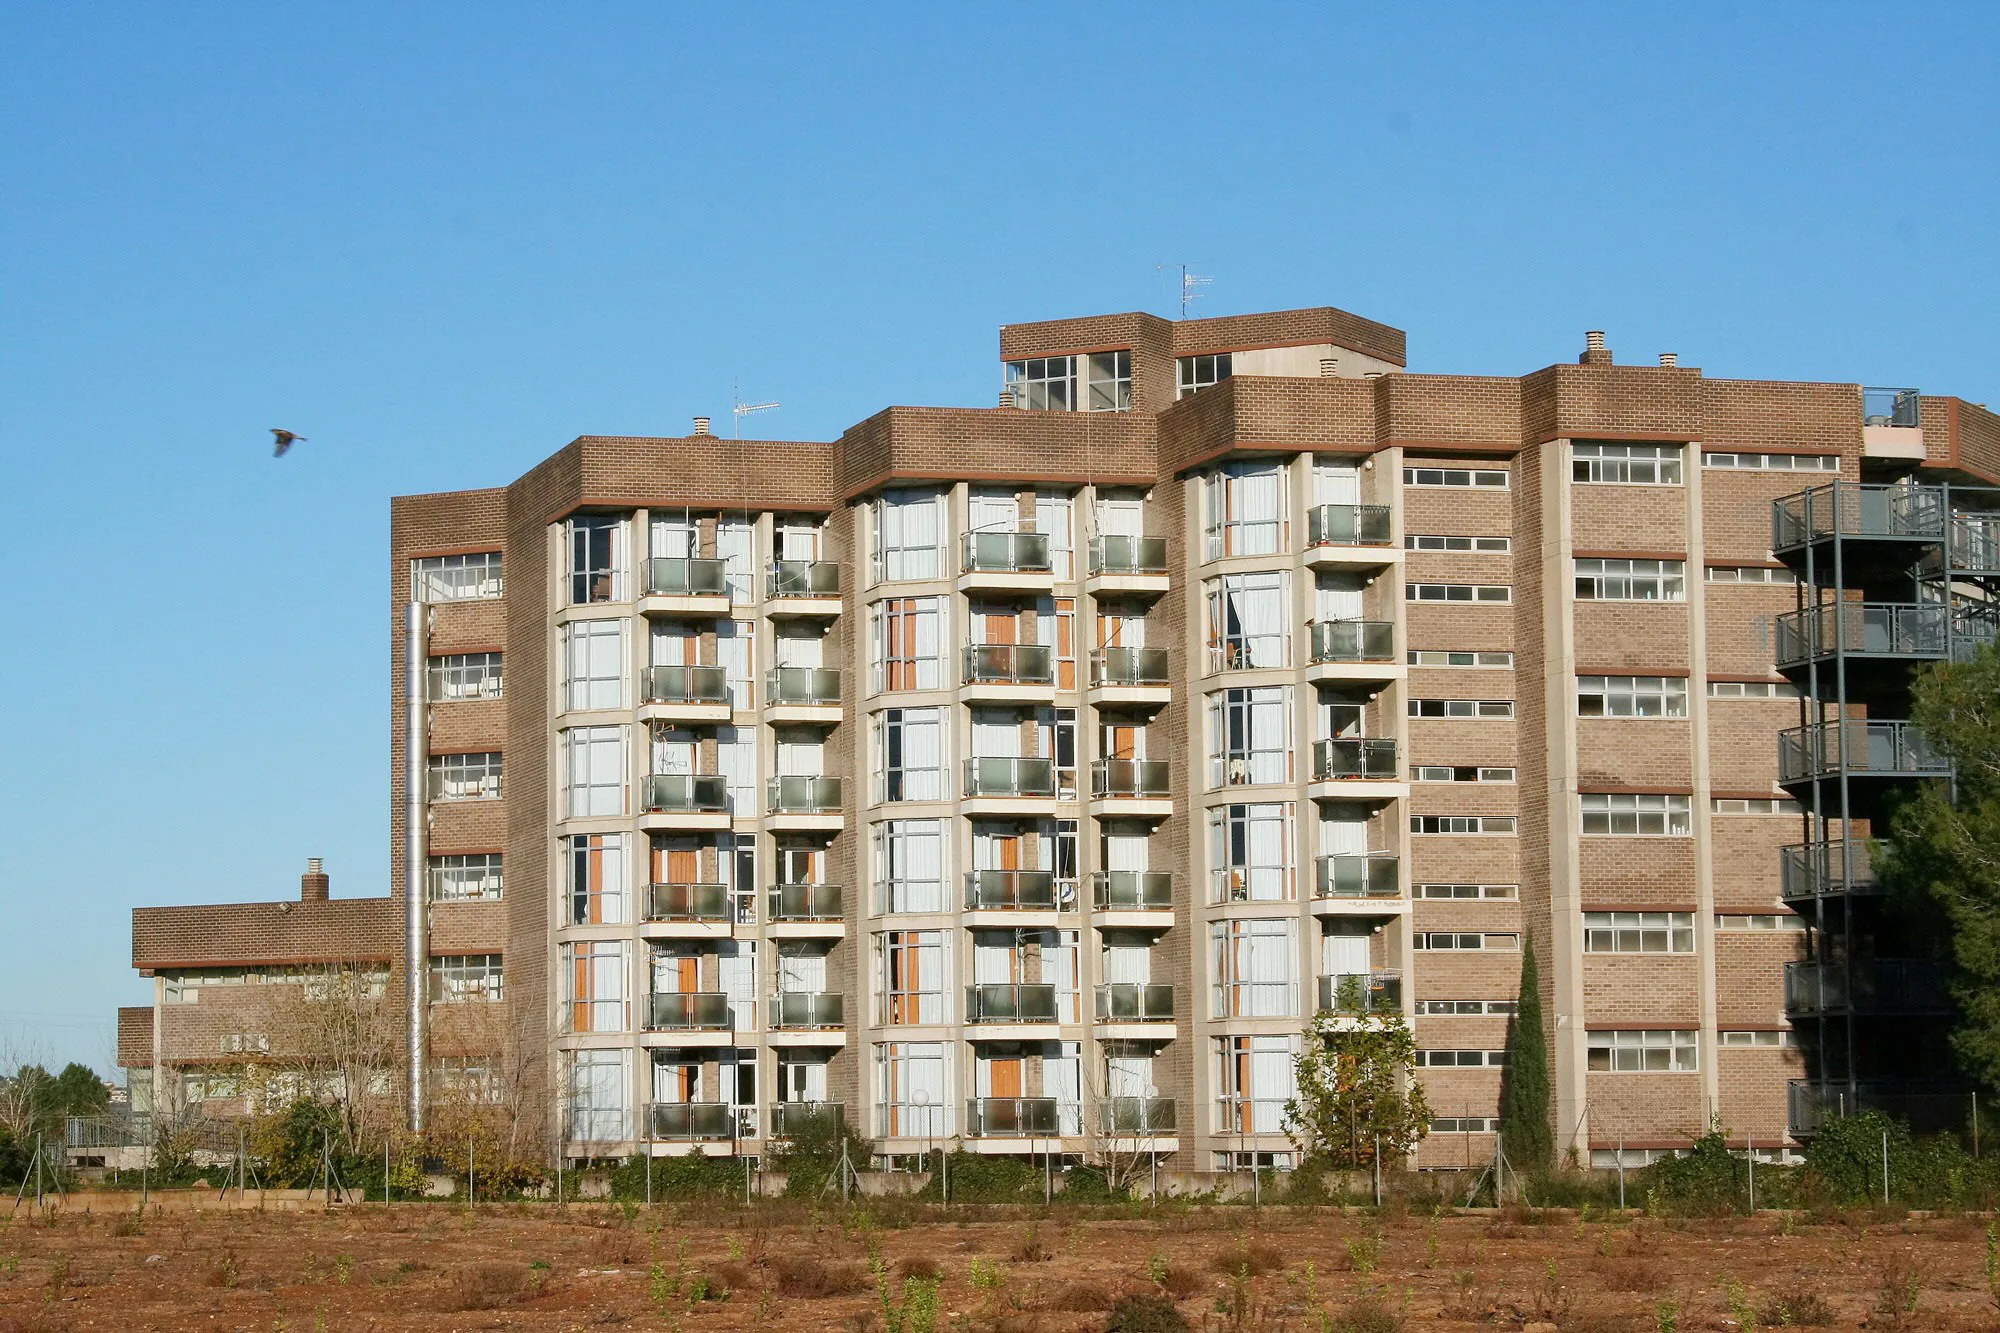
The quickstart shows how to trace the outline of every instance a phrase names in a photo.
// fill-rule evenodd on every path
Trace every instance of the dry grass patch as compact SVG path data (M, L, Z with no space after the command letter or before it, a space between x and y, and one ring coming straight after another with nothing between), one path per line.
M451 1273L447 1293L450 1309L457 1311L494 1309L516 1302L529 1292L533 1282L533 1271L528 1264L503 1260L483 1260L457 1266Z
M804 1299L820 1299L855 1294L867 1289L868 1283L860 1266L856 1264L827 1264L815 1258L780 1258L774 1261L775 1288L779 1295Z

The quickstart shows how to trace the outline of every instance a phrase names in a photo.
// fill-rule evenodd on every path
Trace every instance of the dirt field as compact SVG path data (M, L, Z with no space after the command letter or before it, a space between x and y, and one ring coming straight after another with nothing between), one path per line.
M1510 1220L1491 1215L1389 1218L1268 1208L1164 1208L1154 1217L1090 1219L968 1210L963 1220L886 1204L868 1212L670 1208L369 1206L326 1212L163 1212L140 1223L103 1200L40 1220L25 1208L0 1233L0 1329L169 1329L328 1330L663 1328L702 1330L887 1329L870 1264L886 1266L899 1305L911 1293L902 1331L1002 1329L1014 1333L1103 1328L1110 1303L1123 1292L1168 1290L1193 1329L1387 1333L1399 1318L1407 1329L1695 1330L1792 1323L1841 1328L2000 1330L2000 1311L1989 1292L1986 1220L1953 1218L1818 1225L1772 1218L1713 1222ZM924 1318L923 1277L938 1276L934 1324Z

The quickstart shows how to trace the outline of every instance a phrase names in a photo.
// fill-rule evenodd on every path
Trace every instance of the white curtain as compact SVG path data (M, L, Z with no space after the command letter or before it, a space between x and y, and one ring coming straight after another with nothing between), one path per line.
M718 764L718 772L725 777L734 813L745 816L754 815L757 809L756 788L758 773L754 728L721 727L716 729Z
M888 885L891 897L890 910L912 912L945 911L944 870L946 860L941 823L935 820L890 821L878 827L878 879Z
M915 632L915 652L917 660L915 675L917 689L945 688L943 600L939 598L918 598Z
M1060 1019L1065 1022L1076 1022L1082 1020L1079 1005L1079 936L1075 931L1050 932L1043 937L1040 961L1041 981L1054 984L1057 993Z
M1153 1060L1150 1055L1107 1055L1105 1060L1106 1096L1112 1098L1134 1098L1154 1096Z
M677 727L657 727L653 733L651 774L677 776L691 775L695 772L698 742L692 732Z
M1081 1133L1080 1121L1082 1097L1080 1048L1077 1043L1066 1042L1060 1044L1058 1055L1044 1056L1042 1061L1043 1093L1057 1100L1061 1132L1066 1135L1077 1135Z
M1144 536L1143 499L1136 497L1100 496L1097 501L1096 520L1099 534L1107 536Z
M1282 500L1282 465L1272 464L1245 471L1233 479L1235 532L1230 554L1274 554L1278 550Z
M828 1100L827 1059L800 1052L781 1052L777 1068L778 1098L788 1102L823 1102Z
M1295 1092L1293 1057L1285 1038L1260 1038L1253 1049L1251 1060L1251 1086L1254 1099L1251 1130L1256 1133L1277 1133L1282 1131L1284 1105Z
M915 709L901 711L901 757L904 773L903 797L909 800L937 800L945 798L942 709Z
M878 1093L882 1132L886 1135L941 1138L950 1132L952 1121L947 1065L948 1049L941 1043L884 1043L880 1048Z
M1284 666L1282 647L1286 618L1283 574L1246 575L1240 579L1238 595L1234 599L1236 612L1249 653L1248 666L1266 668Z
M700 638L694 627L682 622L659 621L654 624L651 637L651 664L657 666L699 665Z
M1035 529L1049 537L1054 577L1061 581L1073 578L1073 501L1071 495L1038 493L1035 497Z
M589 620L574 622L564 628L567 640L566 667L566 708L573 710L610 709L623 707L624 636L625 624L620 620Z
M777 989L781 992L823 992L828 990L828 958L826 952L781 946L778 961Z
M1368 849L1368 819L1362 807L1348 805L1330 805L1325 808L1320 827L1320 851L1322 855L1344 855L1365 853Z
M629 1137L627 1083L624 1053L617 1051L579 1051L572 1054L571 1101L573 1138L586 1141L612 1141Z
M1149 868L1149 838L1143 833L1117 831L1107 826L1104 831L1102 846L1106 870L1143 872Z
M1366 934L1327 933L1322 936L1321 951L1322 974L1335 977L1368 974L1371 970L1370 937Z
M718 946L718 987L728 996L732 1019L732 1027L739 1031L753 1030L756 1026L755 1010L758 994L755 941L735 940L721 942Z
M1313 501L1315 505L1357 505L1361 503L1359 466L1353 463L1320 461L1315 464L1313 474Z
M727 621L716 624L718 661L724 669L733 710L746 710L752 707L755 626L753 622Z
M790 632L780 632L775 640L776 666L783 668L821 668L824 664L824 637L817 632L795 630Z
M991 758L1015 756L1021 752L1023 728L1018 717L1010 712L984 709L974 711L972 721L972 753L975 758Z
M746 520L725 518L718 522L716 530L716 556L724 562L726 582L732 602L742 603L753 599L754 567L754 524Z
M775 532L776 559L787 561L814 561L820 558L822 530L818 525L795 520L781 521Z
M1364 584L1359 576L1342 573L1324 573L1319 575L1315 590L1315 615L1317 619L1330 621L1360 619L1364 616L1363 595Z
M1108 944L1104 947L1102 956L1103 980L1107 983L1145 984L1151 981L1151 948L1142 945Z
M679 559L692 557L697 549L697 531L692 521L677 517L664 517L656 514L651 520L650 553L653 558Z
M1019 528L1019 512L1017 498L1010 492L974 491L968 495L968 530L976 532L1012 532Z
M575 728L567 732L569 765L567 813L573 817L625 814L625 766L624 729L620 727Z
M1247 982L1244 1013L1255 1016L1290 1016L1294 1011L1293 994L1296 971L1294 921L1246 923L1252 930L1239 945L1239 958L1244 968L1242 980Z
M819 730L808 728L782 728L777 730L777 771L780 776L817 777L824 775L824 747Z
M878 575L887 579L924 579L939 577L938 547L942 531L941 497L935 491L894 491L883 494L877 510Z

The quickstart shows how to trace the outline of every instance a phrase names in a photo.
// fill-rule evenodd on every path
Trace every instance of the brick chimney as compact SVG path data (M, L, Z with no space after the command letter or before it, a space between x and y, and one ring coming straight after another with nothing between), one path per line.
M1613 365L1613 353L1608 349L1604 331L1586 331L1586 350L1579 356L1579 364L1590 365Z
M330 891L330 877L324 872L322 858L309 858L307 871L301 876L301 902L328 902Z

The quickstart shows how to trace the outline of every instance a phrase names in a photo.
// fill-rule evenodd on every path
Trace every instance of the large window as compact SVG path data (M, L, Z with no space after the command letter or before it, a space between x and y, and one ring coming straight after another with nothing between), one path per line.
M624 728L616 726L572 728L564 733L566 813L570 818L626 814L627 763Z
M1578 600L1651 601L1683 602L1685 596L1685 563L1679 560L1609 558L1577 558L1574 562L1574 591Z
M1232 373L1233 355L1228 353L1182 357L1178 359L1177 397L1186 397L1230 377Z
M1296 921L1288 919L1223 920L1211 924L1212 1017L1288 1017L1298 1014Z
M1032 410L1070 410L1076 407L1076 358L1072 356L1032 358L1006 363L1006 379L1015 407Z
M885 492L875 504L875 577L877 581L928 579L942 576L941 548L944 531L944 497L940 492L928 490L898 490Z
M1283 571L1230 575L1206 581L1207 635L1211 671L1274 668L1288 665L1288 626L1290 618L1287 575Z
M438 955L430 960L430 999L434 1003L477 1002L499 1002L502 998L502 958L500 954Z
M1663 954L1692 954L1695 950L1695 936L1692 912L1667 912L1618 911L1620 912L1584 912L1585 953Z
M569 602L574 605L625 600L624 574L627 525L624 518L598 515L572 519L567 526L566 539Z
M880 1021L887 1024L937 1024L946 1021L946 988L948 983L946 933L938 930L886 931L875 935L877 986L883 1005Z
M876 1046L876 1091L879 1135L894 1137L920 1138L941 1143L952 1131L954 1100L949 1076L950 1048L946 1043L922 1042L883 1042Z
M1573 480L1577 482L1658 485L1680 485L1683 479L1683 447L1678 444L1628 444L1583 442L1572 445Z
M945 737L945 711L937 708L885 710L876 716L878 792L877 799L882 802L947 800Z
M412 561L412 594L415 601L428 604L460 600L493 599L503 596L502 557L500 552L479 553L418 558Z
M1087 358L1087 382L1086 409L1092 411L1125 411L1130 409L1132 376L1130 350L1115 350L1089 354Z
M873 646L874 690L883 691L945 688L947 681L944 652L943 599L935 597L893 599L877 603L873 609Z
M1698 1072L1697 1033L1691 1030L1598 1030L1587 1033L1587 1069L1594 1072Z
M589 1142L613 1142L631 1138L626 1053L616 1050L585 1050L566 1053L569 1132L571 1140Z
M1292 818L1292 805L1288 803L1226 805L1209 811L1210 861L1213 877L1212 902L1289 901L1294 897Z
M501 698L502 694L502 655L497 652L474 653L434 656L428 659L428 698L432 703Z
M569 923L577 925L625 924L630 921L629 867L626 837L621 833L568 836L563 842Z
M563 944L563 985L569 1031L576 1033L604 1033L627 1031L631 1025L628 999L626 941L586 941Z
M876 895L875 910L879 913L936 912L947 910L946 877L948 864L944 821L934 820L894 820L875 825L873 834Z
M1291 699L1289 687L1269 687L1230 689L1208 695L1209 735L1209 782L1212 787L1289 783L1292 779L1289 728Z
M448 801L498 798L501 794L501 752L472 752L432 755L429 761L429 794L433 800Z
M1687 681L1680 677L1578 676L1577 681L1578 716L1586 717L1681 718L1688 716Z
M1286 526L1285 465L1274 463L1239 463L1226 465L1207 475L1205 486L1205 558L1211 560L1227 556L1272 555L1283 550Z
M1218 1094L1217 1132L1227 1135L1283 1133L1285 1126L1285 1106L1295 1093L1295 1038L1287 1035L1217 1037L1215 1083Z
M572 622L564 627L564 707L569 710L615 709L624 706L623 683L625 660L625 623L620 620L588 620Z
M431 901L500 900L503 891L502 853L450 854L430 857L428 863L428 893Z
M1686 795L1617 793L1585 793L1580 796L1581 832L1588 835L1685 836L1691 832L1690 798Z

